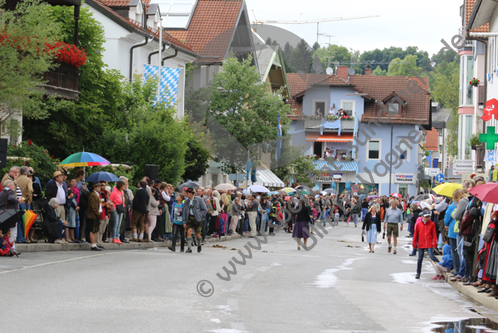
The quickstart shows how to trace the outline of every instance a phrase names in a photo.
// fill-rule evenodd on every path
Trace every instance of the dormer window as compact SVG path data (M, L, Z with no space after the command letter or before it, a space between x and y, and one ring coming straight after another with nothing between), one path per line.
M142 23L143 23L142 16L143 18L143 13L142 4L140 0L136 8L135 19L135 21Z
M390 113L400 114L400 104L397 102L391 102L389 103L388 104L388 108Z
M402 98L394 91L389 95L382 101L384 104L384 111L387 108L388 111L391 116L396 115L401 116L402 110L403 112L403 108L406 104L406 101Z

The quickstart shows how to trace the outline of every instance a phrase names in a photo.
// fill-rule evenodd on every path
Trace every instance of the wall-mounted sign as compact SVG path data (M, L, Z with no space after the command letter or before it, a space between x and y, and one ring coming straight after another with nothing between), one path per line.
M471 160L456 160L453 165L453 171L454 173L473 172L474 170L473 165L473 161Z
M395 176L395 183L402 184L415 184L415 175L413 174L402 174L396 173Z
M340 181L343 176L343 173L322 172L318 172L316 176L316 180L319 181Z

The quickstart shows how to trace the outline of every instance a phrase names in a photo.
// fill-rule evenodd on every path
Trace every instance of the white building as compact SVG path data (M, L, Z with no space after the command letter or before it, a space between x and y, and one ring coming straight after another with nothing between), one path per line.
M118 70L130 81L134 75L144 76L144 65L159 66L159 28L161 13L158 4L149 4L149 0L145 1L139 0L87 0L83 5L89 7L95 18L103 25L106 41L104 45L103 56L104 62L112 69ZM163 31L162 66L173 69L180 69L176 96L177 116L181 119L184 115L185 77L187 64L192 62L197 58L197 54L190 47Z

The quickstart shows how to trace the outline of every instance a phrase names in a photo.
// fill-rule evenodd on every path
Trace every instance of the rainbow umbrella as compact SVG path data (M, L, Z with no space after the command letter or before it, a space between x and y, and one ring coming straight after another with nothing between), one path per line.
M33 224L36 219L38 215L36 214L31 210L26 210L23 216L24 231L25 233L24 237L26 238L28 237L28 233Z
M80 152L71 155L59 164L68 167L77 167L98 166L107 165L111 163L104 158L99 155L93 153L85 152Z

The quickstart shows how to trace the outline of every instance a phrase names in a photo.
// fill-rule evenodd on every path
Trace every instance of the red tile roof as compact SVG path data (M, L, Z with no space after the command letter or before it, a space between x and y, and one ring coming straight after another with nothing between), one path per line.
M101 2L105 5L109 7L128 7L130 2L130 0L101 0ZM147 0L149 1L151 0Z
M168 30L168 33L179 40L192 45L194 51L198 53L202 57L196 62L205 63L220 63L222 62L229 47L229 43L234 29L237 25L239 15L243 5L243 0L199 0L187 30Z
M432 151L439 151L439 132L433 127L431 131L427 131L426 140L425 144L424 145L427 150Z
M287 77L292 76L294 81L293 82L294 86L291 90L291 95L296 98L300 97L304 95L306 91L314 86L351 86L353 85L342 78L336 75L316 74L302 74L290 73Z
M464 9L465 13L464 14L465 18L463 26L466 27L469 20L475 4L476 0L464 0L465 2ZM472 32L489 32L489 23L486 23L486 24L482 26L475 29L469 30Z
M404 124L428 124L429 120L431 107L430 100L431 96L429 91L427 78L422 82L416 78L392 76L365 76L355 75L350 77L350 82L355 85L357 89L367 94L373 100L365 101L364 113L362 118L362 122L366 122L369 120L378 119L379 122L384 122ZM388 96L394 93L407 101L406 105L402 109L400 115L392 116L389 121L386 113L381 113L381 119L377 118L377 112L382 109L378 102L382 101ZM420 84L418 87L409 85L409 82L416 82ZM410 91L419 90L416 94L408 93Z

